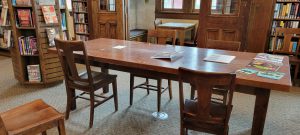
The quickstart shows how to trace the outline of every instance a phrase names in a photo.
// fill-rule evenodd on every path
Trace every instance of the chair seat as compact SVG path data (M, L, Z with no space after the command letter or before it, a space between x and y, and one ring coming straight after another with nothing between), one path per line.
M112 75L99 72L93 71L91 73L93 80L93 85L95 89L96 90L103 86L103 84L110 83L108 82L113 82L113 80L118 76L116 75ZM74 81L75 88L76 87L78 88L83 87L89 87L89 83L88 82L84 82ZM88 75L87 72L83 72L85 73L82 73L78 76L82 79L88 79Z
M0 114L0 115L3 120L5 127L7 130L9 134L18 134L25 131L25 130L37 128L40 125L53 122L60 119L63 119L64 116L53 108L45 103L41 100L37 100L32 102L31 102L8 111Z
M226 117L226 105L220 103L212 102L211 103L211 114L210 114L211 116L214 121L218 121L220 123L224 123L224 121ZM185 100L184 109L186 113L196 114L198 109L197 110L198 106L198 104L196 100L191 100L187 99ZM190 117L188 118L192 118L188 120L192 120L194 118Z

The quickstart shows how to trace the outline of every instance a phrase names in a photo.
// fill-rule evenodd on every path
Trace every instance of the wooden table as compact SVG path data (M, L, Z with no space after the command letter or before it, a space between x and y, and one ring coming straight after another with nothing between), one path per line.
M195 34L195 30L196 24L194 23L182 23L170 22L168 23L164 23L157 26L156 25L156 29L160 29L165 30L163 29L172 30L176 30L178 32L178 36L180 44L180 45L184 45L185 37L186 37L185 33L188 31L191 31L191 39L193 40Z
M138 74L152 76L158 76L167 79L177 80L178 74L178 68L181 67L210 72L234 72L238 69L242 68L249 64L252 59L256 56L256 53L226 51L210 49L197 48L193 47L175 46L167 45L169 46L155 45L147 43L130 41L109 39L97 39L95 40L86 41L87 47L87 53L92 64L100 66L105 69L106 68ZM258 77L255 75L249 75L237 74L237 91L248 94L254 95L256 96L253 120L252 129L252 135L259 135L263 134L264 125L267 111L270 93L271 90L288 91L291 86L289 60L285 55L283 63L285 64L279 69L279 72L284 72L285 76L280 80L274 80ZM183 57L173 62L149 58L158 52L162 52L164 51L183 51ZM229 64L225 64L203 61L203 58L210 54L218 54L233 55L237 57ZM121 49L112 48L119 45L126 46L125 48ZM56 49L52 48L48 51L56 53ZM78 58L82 55L78 54Z

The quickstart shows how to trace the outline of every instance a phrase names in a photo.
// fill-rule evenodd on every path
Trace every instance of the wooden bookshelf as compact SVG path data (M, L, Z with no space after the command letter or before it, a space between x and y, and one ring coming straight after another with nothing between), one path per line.
M90 27L94 26L92 25L92 21L91 14L88 14L92 12L91 0L72 0L72 6L73 12L72 10L74 26L75 36L76 40L89 40L93 38L93 29Z
M7 43L4 43L4 39L8 37L4 37L5 35L5 31L11 30L11 26L9 20L8 22L6 21L10 19L9 18L8 7L4 6L3 5L3 0L1 0L0 5L0 11L1 19L3 19L2 16L2 12L6 10L7 12L6 17L5 24L0 24L0 38L2 42L0 42L0 55L5 56L10 56L10 48L13 44L12 43L8 45Z
M273 22L270 36L270 40L269 45L266 50L268 52L272 52L273 50L272 46L273 46L274 43L276 48L278 46L278 42L282 40L278 39L280 38L284 39L283 38L285 37L280 35L276 37L278 38L276 40L275 37L275 29L279 27L284 28L293 28L297 29L300 28L300 1L298 0L277 0L275 5L274 8ZM299 39L298 36L295 36L291 39L295 41Z
M9 12L11 14L10 18L12 26L12 33L14 41L14 47L11 48L11 54L13 66L14 73L15 77L20 83L29 85L32 84L47 84L56 82L64 80L62 69L57 55L48 53L48 48L50 48L47 34L46 29L49 28L53 28L57 29L61 38L62 38L61 15L61 13L58 0L54 0L55 4L54 6L58 22L57 24L46 24L44 18L41 6L39 4L38 0L31 0L32 5L28 6L29 5L12 5L12 1L8 0ZM34 36L36 39L36 44L38 52L37 54L21 54L20 49L19 42L18 38L22 36L26 37L30 36ZM30 9L32 13L32 21L35 26L27 27L20 27L16 25L16 19L17 9L21 9ZM28 78L27 65L39 65L41 77L41 82L30 82Z

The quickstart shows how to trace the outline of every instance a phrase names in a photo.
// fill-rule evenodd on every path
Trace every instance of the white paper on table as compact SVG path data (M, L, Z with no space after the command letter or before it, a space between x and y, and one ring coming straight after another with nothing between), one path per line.
M224 63L228 64L229 63L234 59L235 59L236 56L226 55L216 54L212 54L204 58L204 61L216 62L220 63Z
M117 45L119 46L115 46L112 48L117 49L122 49L127 47L123 45Z

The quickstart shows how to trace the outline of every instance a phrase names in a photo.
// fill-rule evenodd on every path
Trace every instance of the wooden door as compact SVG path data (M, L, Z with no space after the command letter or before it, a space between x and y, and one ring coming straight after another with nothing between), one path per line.
M202 0L200 10L198 42L198 47L202 47L205 48L207 39L221 40L230 41L241 41L241 50L244 50L245 46L246 37L249 13L251 0Z
M92 5L93 10L92 14L93 26L93 37L96 38L105 38L120 39L124 39L123 20L123 0L93 0Z

